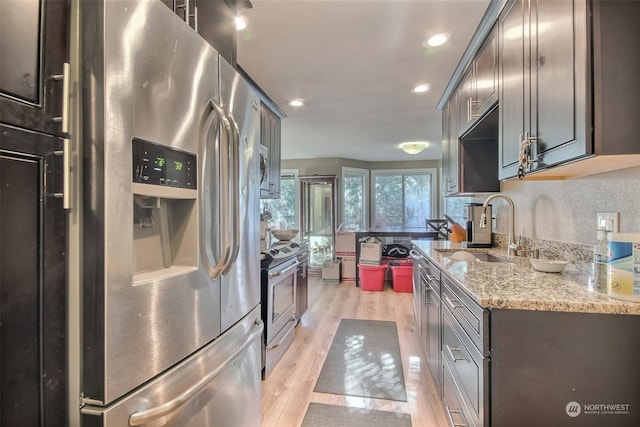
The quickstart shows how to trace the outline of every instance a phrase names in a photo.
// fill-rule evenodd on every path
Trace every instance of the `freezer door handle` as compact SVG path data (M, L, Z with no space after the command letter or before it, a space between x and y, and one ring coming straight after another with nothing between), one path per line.
M230 189L231 195L231 206L233 210L231 217L232 223L231 232L232 240L230 257L222 274L226 275L234 264L238 257L240 245L240 191L239 187L240 175L240 135L239 128L231 112L225 111L227 117L230 124L229 133L230 148L229 151L231 155L231 185Z
M144 425L173 412L195 397L231 363L251 344L262 335L263 327L263 323L260 319L256 319L254 330L240 347L236 350L218 367L182 393L173 399L159 406L142 411L133 413L129 418L129 426L135 426Z
M214 238L205 231L200 245L205 269L210 277L215 280L222 274L229 262L232 250L230 240L230 212L228 208L230 195L229 180L229 164L228 160L229 142L231 131L228 119L222 108L212 99L209 103L211 109L204 126L204 135L209 135L212 129L216 132L220 127L220 145L218 150L214 147L210 147L206 136L203 142L202 156L203 160L201 184L201 196L202 216L204 223L203 229L207 230L207 226L212 227L215 222L211 210L219 209L216 214L220 215L220 226L221 232L219 258L212 263L210 257L216 258L211 247ZM213 195L219 191L220 199L219 206L215 203L207 203L207 184L212 188L208 191ZM212 164L211 157L215 156L217 151L219 164ZM208 154L207 150L212 150L214 154Z

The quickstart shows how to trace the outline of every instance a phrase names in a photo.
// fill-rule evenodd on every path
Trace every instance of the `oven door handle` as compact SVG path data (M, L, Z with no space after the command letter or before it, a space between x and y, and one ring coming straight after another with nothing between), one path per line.
M254 331L250 334L243 344L238 347L222 364L199 381L179 395L173 399L161 405L142 411L131 414L129 418L129 426L136 426L143 425L171 413L175 411L190 400L194 398L231 363L250 345L263 333L263 322L258 318L255 323Z
M290 328L289 330L282 338L279 342L273 345L267 347L266 350L268 352L274 350L278 347L284 343L291 333L295 331L295 328ZM287 324L292 322L296 323L297 321L296 317L292 315L292 317L287 323Z
M285 274L293 269L296 269L298 265L298 261L295 262L295 263L288 267L280 271L279 271L272 273L270 272L268 273L269 279L272 279Z

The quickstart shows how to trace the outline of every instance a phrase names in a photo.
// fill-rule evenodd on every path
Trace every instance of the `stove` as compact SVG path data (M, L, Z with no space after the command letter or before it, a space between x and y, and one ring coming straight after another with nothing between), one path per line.
M267 259L267 265L261 264L261 268L272 268L279 264L295 257L302 247L297 242L289 241L281 241L271 245L269 249L261 254L265 255L263 261Z
M261 254L261 273L262 315L264 324L263 343L263 380L270 373L294 339L294 329L297 322L296 312L297 302L297 280L298 264L297 255L302 247L296 242L287 241L273 244L267 251Z

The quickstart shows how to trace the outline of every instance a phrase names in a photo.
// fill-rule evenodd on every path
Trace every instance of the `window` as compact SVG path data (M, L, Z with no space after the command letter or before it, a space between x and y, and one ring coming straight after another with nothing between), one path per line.
M369 180L369 171L365 169L361 169L342 167L342 223L345 230L367 229L369 222L368 208Z
M298 206L299 202L298 197L299 191L298 174L298 170L281 170L280 193L280 199L260 199L260 209L261 213L269 212L272 215L268 225L273 229L297 229L299 224Z
M372 171L373 227L378 228L425 228L425 219L434 217L436 209L436 169L409 169L405 170L382 170Z
M471 203L475 200L470 197L444 197L444 212L450 217L464 226L467 219L467 213L466 204Z

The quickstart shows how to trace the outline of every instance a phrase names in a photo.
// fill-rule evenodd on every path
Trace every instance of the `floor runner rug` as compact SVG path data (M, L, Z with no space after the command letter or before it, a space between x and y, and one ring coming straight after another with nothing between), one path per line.
M311 402L303 420L302 427L408 427L412 427L411 417L409 414L369 409L356 408Z
M392 321L383 321L348 319L342 319L339 325L315 386L315 392L401 401L407 401L396 323Z

